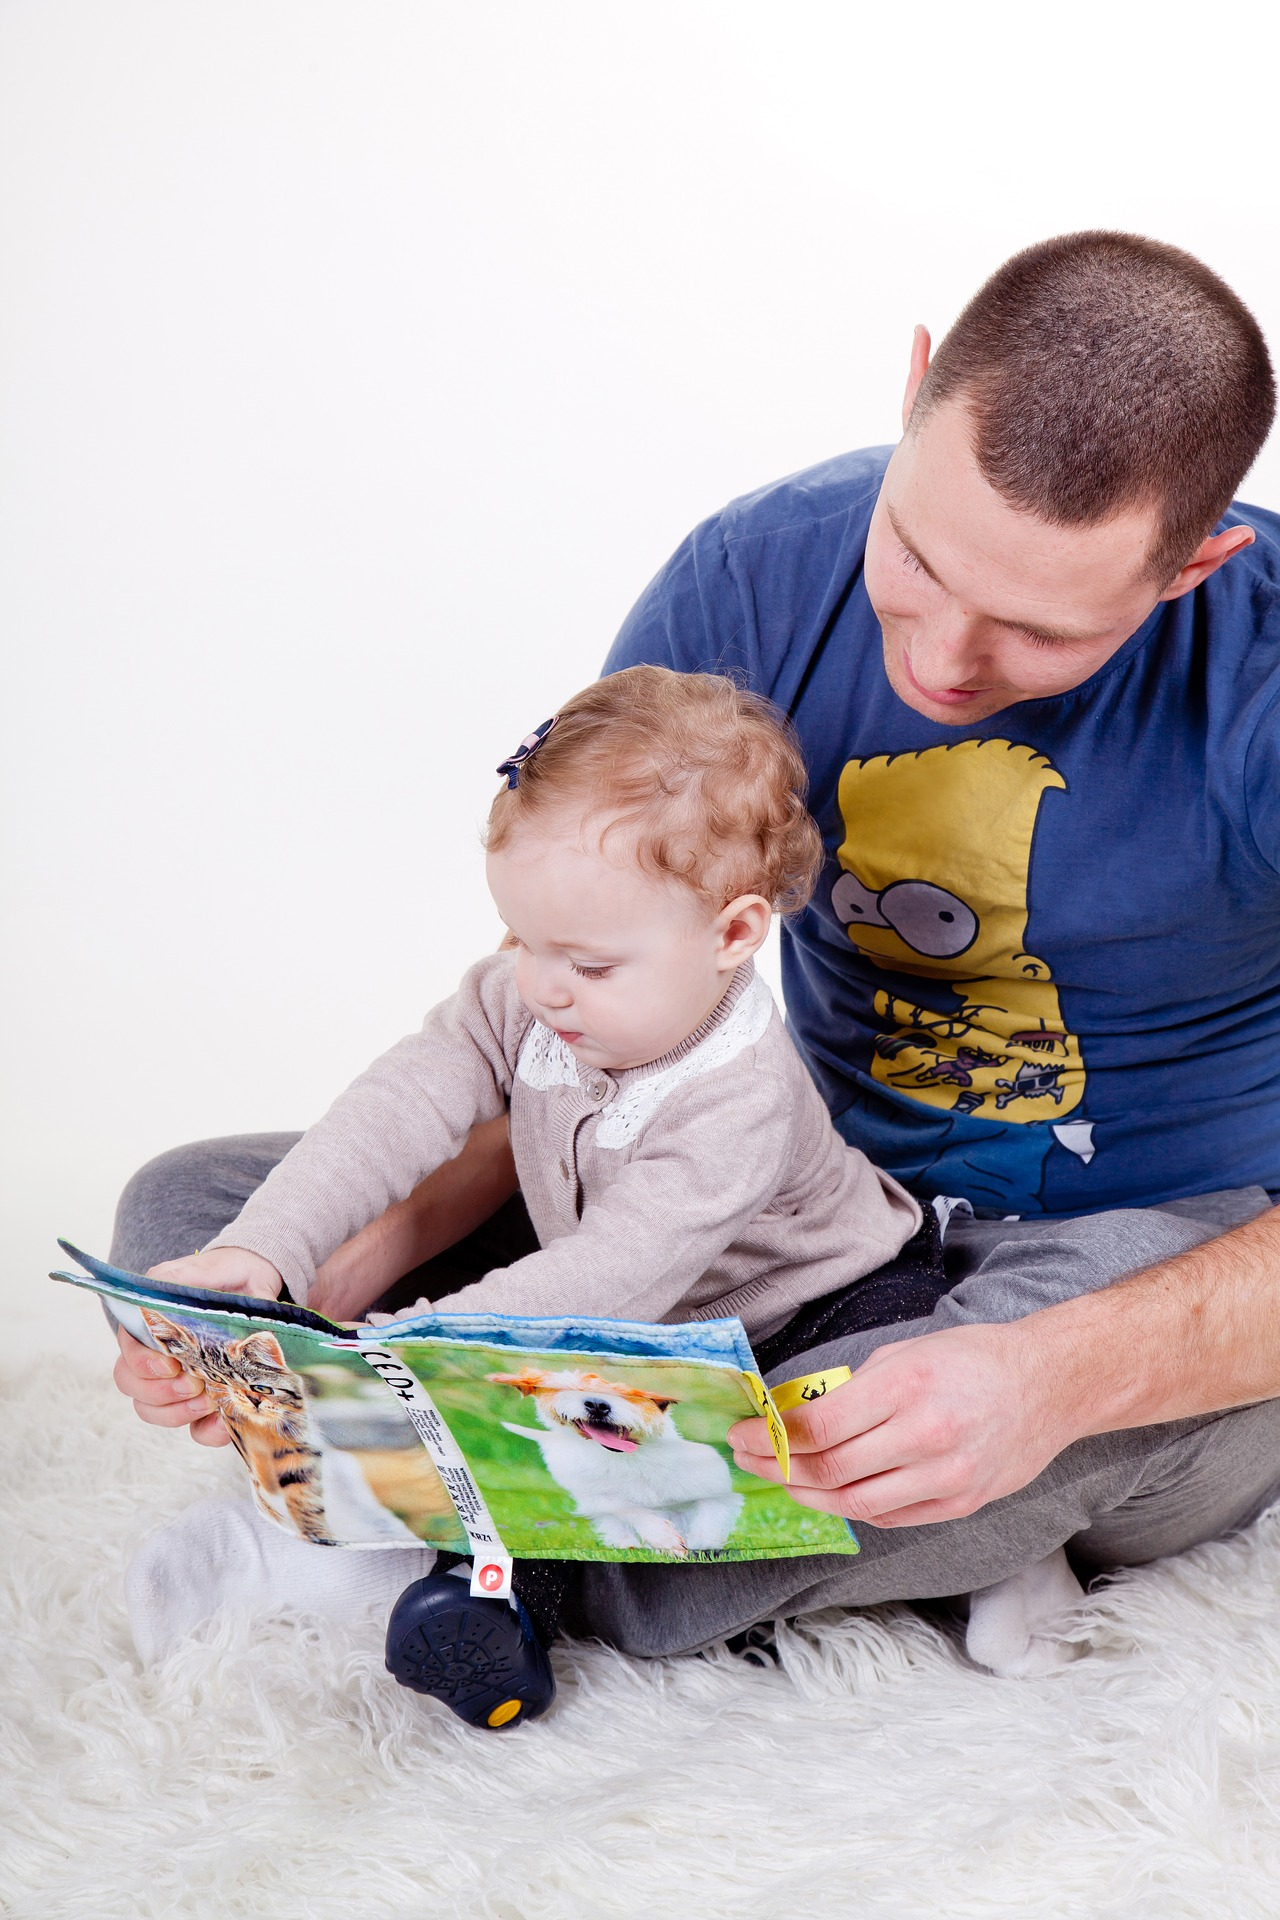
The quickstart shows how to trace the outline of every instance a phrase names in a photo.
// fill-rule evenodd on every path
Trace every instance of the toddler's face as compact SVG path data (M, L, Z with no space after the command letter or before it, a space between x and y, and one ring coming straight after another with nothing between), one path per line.
M498 910L518 944L516 974L521 999L540 1022L558 1033L583 1065L618 1070L654 1061L688 1037L718 1004L733 971L761 945L771 919L768 903L751 895L716 915L688 887L648 875L634 863L626 830L620 828L600 847L599 821L567 818L518 831L500 852L488 855L488 882Z

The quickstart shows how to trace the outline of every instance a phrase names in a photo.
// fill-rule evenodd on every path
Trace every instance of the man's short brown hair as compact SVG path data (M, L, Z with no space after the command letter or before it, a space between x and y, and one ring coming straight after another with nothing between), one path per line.
M1058 525L1095 525L1128 508L1150 506L1158 516L1146 570L1165 584L1186 563L1223 513L1266 439L1275 409L1275 383L1263 334L1243 302L1205 265L1182 250L1142 237L1105 230L1056 237L1015 254L972 298L942 342L917 397L912 429L945 399L960 398L973 413L975 457L985 478L1010 504Z

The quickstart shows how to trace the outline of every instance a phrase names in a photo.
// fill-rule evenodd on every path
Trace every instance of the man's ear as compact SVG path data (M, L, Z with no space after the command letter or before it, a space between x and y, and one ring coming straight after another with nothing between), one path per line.
M1255 541L1253 528L1241 526L1227 529L1204 540L1190 560L1178 573L1160 597L1162 601L1174 600L1193 590L1222 566L1236 553L1245 550Z
M756 895L743 895L730 902L721 912L716 923L720 938L720 948L716 963L719 970L725 972L734 970L758 951L767 937L772 919L772 907L763 897Z
M918 391L930 364L931 340L928 330L922 325L916 325L913 334L908 379L904 395L902 414L903 432L907 429Z

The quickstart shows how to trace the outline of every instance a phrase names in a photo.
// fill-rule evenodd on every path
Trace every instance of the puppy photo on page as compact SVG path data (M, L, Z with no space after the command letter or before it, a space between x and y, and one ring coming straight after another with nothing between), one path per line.
M743 1506L743 1496L733 1490L729 1466L714 1446L682 1437L669 1410L677 1400L639 1387L609 1382L596 1373L578 1370L546 1371L526 1366L520 1373L487 1375L494 1384L511 1387L533 1402L542 1430L504 1420L506 1430L536 1443L548 1472L573 1499L580 1516L589 1522L602 1544L614 1548L646 1548L680 1555L724 1549Z

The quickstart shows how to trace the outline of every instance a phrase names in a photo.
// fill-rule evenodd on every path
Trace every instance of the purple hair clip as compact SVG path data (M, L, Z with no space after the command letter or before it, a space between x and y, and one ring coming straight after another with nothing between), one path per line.
M546 738L557 723L560 716L556 715L537 728L523 740L513 754L499 765L496 771L506 777L508 790L517 788L520 769Z

